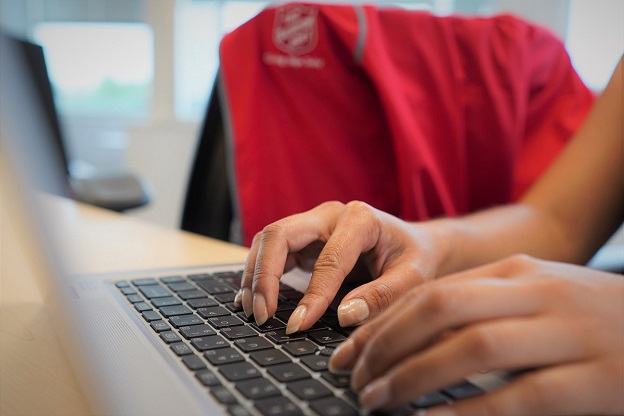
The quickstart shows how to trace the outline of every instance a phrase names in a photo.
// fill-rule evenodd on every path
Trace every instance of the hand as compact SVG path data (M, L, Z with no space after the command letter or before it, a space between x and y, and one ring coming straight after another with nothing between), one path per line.
M344 280L357 265L366 270L366 280L370 281L347 294L338 309L338 317L341 325L350 326L369 320L378 314L409 289L435 276L437 260L434 255L433 240L425 225L410 224L361 202L352 202L345 205L339 202L328 202L304 213L285 218L268 226L254 238L247 261L240 290L234 302L242 305L247 315L254 314L259 325L276 311L280 279L283 273L297 266L312 270L311 280L304 296L288 322L287 333L308 329L320 318L334 298Z
M506 370L533 369L498 390L428 411L426 415L503 415L622 414L624 410L624 277L572 265L534 260L525 256L515 257L438 280L415 288L371 322L355 331L334 353L330 360L330 367L334 371L352 368L352 387L360 393L360 401L369 409L385 409L403 404L420 395L452 384L481 370Z

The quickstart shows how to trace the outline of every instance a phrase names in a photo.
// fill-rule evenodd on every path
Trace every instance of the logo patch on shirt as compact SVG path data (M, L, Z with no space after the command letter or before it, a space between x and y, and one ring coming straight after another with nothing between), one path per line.
M318 40L317 17L318 13L318 9L314 7L299 5L288 5L276 9L273 30L273 40L276 47L282 51L292 56L298 56L309 53L317 46Z

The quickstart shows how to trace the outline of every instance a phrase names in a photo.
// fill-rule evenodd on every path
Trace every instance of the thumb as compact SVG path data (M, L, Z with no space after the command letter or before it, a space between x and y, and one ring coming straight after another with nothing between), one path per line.
M346 295L341 302L338 308L338 317L340 325L344 327L359 325L372 319L381 313L410 289L419 284L424 282L425 279L420 272L411 269L408 273L406 270L396 273L386 273L373 281L358 287Z

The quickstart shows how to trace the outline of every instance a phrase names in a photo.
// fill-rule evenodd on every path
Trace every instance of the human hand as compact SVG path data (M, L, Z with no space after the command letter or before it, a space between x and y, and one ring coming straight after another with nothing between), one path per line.
M442 250L435 250L431 233L427 231L429 225L410 224L361 202L342 203L338 202L327 202L305 213L291 216L271 224L255 236L247 260L240 290L234 302L242 305L247 315L254 314L257 322L261 324L276 311L280 279L283 273L297 266L313 271L306 292L288 322L287 333L308 329L320 318L334 298L345 278L357 264L364 266L368 273L367 279L372 281L353 290L345 296L338 310L338 318L342 326L351 326L371 319L385 309L396 299L410 288L434 277L438 260L435 256Z
M353 368L352 387L359 392L362 404L369 409L386 409L403 404L418 396L452 384L481 370L505 370L532 369L498 390L428 411L426 415L503 415L622 414L624 410L624 277L571 265L536 260L525 256L515 256L505 260L444 278L415 288L371 322L359 328L334 353L329 363L333 371Z

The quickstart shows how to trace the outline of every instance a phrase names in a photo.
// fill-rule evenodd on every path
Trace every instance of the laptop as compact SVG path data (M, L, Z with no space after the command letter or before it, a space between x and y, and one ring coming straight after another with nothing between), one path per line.
M67 275L63 258L56 249L59 239L39 200L49 194L68 195L63 162L54 151L50 127L46 122L41 103L25 75L24 62L4 37L0 37L0 62L4 63L0 76L0 130L4 196L7 186L16 200L12 214L21 219L39 258L44 259L47 272L39 283L60 341L95 414L114 415L324 415L361 415L356 394L349 389L349 374L335 375L327 372L327 361L334 348L350 334L351 329L339 327L335 307L330 307L320 321L310 330L290 335L285 334L286 323L306 287L309 276L298 269L284 276L280 289L278 312L260 328L231 303L240 283L242 264L236 264L85 276ZM419 397L391 414L420 414L430 406L462 399L500 386L505 381L497 373L477 374L459 384Z

